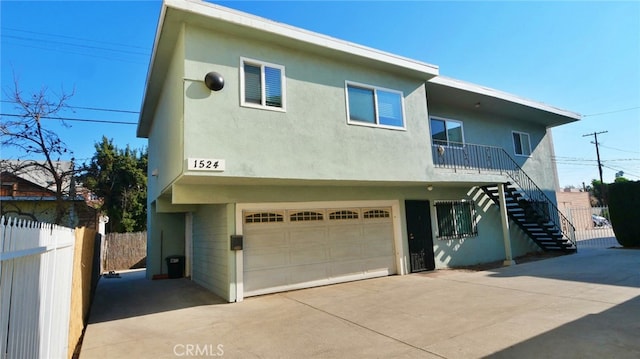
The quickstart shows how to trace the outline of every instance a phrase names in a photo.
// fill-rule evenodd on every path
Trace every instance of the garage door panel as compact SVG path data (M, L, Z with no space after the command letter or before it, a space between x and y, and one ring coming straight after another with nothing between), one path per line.
M358 243L342 243L338 245L331 246L329 249L329 257L331 261L341 261L341 260L357 258L360 259L363 255L363 250L362 245L359 241Z
M393 228L391 227L391 223L367 223L363 226L364 236L367 237L379 237L388 238L393 235Z
M292 228L288 230L290 241L290 245L300 247L311 245L324 245L326 236L326 228L324 227L313 226L313 227L296 228Z
M362 230L362 226L361 222L356 224L346 225L338 225L334 227L329 227L329 241L334 242L356 242L361 240L363 235Z
M244 291L249 292L275 287L289 282L289 275L290 271L287 267L277 268L246 272L246 275L252 279L244 282Z
M364 254L363 252L363 258L367 258L383 256L389 256L394 254L393 246L388 243L372 242L363 247Z
M328 257L324 246L317 245L315 246L310 246L304 247L300 246L296 248L292 248L289 250L292 265L310 264L319 263L323 263L327 261Z
M330 273L332 278L337 278L343 276L354 276L363 275L365 272L365 261L358 259L356 260L348 260L338 261L331 263L330 269Z
M251 234L251 232L246 233L246 237L251 237L251 241L244 241L243 246L245 250L255 251L259 251L266 250L270 248L277 247L286 248L288 244L286 233L281 229L277 230L273 230L263 231L255 234Z
M329 274L326 263L318 263L316 264L312 264L295 266L290 272L290 279L288 284L293 284L309 282L326 280Z
M389 257L379 257L375 258L369 258L363 261L365 262L364 267L367 268L366 272L370 274L375 273L386 276L387 275L396 274L395 263L394 259L389 259Z
M250 250L245 250L243 259L245 268L249 270L286 266L290 264L289 253L280 248L272 248L270 249L263 249L258 253L252 254Z
M390 216L391 208L383 208L378 211L370 212L371 208L355 208L351 207L343 211L336 208L299 211L279 210L283 215L283 221L276 223L251 223L244 226L245 243L244 248L244 287L246 296L261 294L388 275L396 272L395 260L393 223Z

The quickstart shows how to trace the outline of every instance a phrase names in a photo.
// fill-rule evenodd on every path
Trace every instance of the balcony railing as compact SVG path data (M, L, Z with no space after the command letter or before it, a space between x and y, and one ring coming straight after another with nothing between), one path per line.
M509 154L501 147L470 144L454 143L449 142L449 145L434 144L432 150L434 167L439 168L447 168L456 171L476 171L480 173L496 173L506 175L521 191L525 199L538 205L533 206L536 210L537 214L544 218L554 225L555 229L562 233L563 237L575 244L575 227L559 210L551 200L535 183Z

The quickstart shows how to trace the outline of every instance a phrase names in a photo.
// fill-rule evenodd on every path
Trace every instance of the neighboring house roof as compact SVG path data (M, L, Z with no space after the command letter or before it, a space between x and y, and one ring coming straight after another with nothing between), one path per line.
M19 188L14 197L20 197L24 200L27 200L27 197L33 197L39 199L45 199L42 197L50 197L55 196L56 188L55 182L51 174L43 168L38 166L34 166L32 161L0 160L0 171L2 174L2 183L16 179L24 181L21 186L29 185L29 193L33 193L36 188L42 189L37 196L20 196L21 191ZM73 170L73 162L67 161L59 161L54 163L57 173L71 173ZM64 192L68 192L73 185L73 175L68 175L64 178L62 187Z
M166 70L173 52L173 46L180 32L182 23L187 23L208 29L225 32L277 43L280 46L290 46L297 49L374 68L379 68L421 79L425 81L438 75L437 66L331 37L209 3L191 0L165 0L160 16L146 87L137 133L138 137L147 137L151 126L155 104L160 93Z

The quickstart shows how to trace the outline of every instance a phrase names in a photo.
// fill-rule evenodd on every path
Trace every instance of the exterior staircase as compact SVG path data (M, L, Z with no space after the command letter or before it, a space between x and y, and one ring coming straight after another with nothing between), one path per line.
M499 184L504 186L506 207L508 216L517 226L529 236L531 240L544 250L549 251L576 252L577 248L575 244L571 239L564 235L562 229L558 227L550 217L547 210L547 204L543 202L532 201L526 198L526 194L511 183ZM495 203L499 206L499 185L481 187L482 191Z
M437 144L433 145L433 159L435 167L453 170L475 171L479 174L486 173L499 174L505 176L505 183L491 185L479 187L495 204L500 205L499 192L499 186L504 186L505 199L508 217L539 246L546 251L574 252L578 250L575 238L575 226L562 214L554 203L536 184L510 155L503 148L490 146L461 143L451 145L447 147Z

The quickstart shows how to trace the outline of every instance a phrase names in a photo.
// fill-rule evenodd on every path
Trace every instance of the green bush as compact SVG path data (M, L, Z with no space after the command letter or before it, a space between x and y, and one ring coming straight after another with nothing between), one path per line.
M640 181L630 181L611 184L608 185L609 203L609 210L610 220L617 240L623 247L640 247Z

